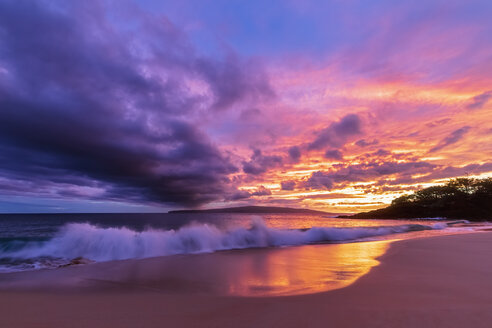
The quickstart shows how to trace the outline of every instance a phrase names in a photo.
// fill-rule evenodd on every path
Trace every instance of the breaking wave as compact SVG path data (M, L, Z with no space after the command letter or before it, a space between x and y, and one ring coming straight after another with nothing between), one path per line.
M104 261L163 256L178 254L203 253L224 250L265 247L289 246L329 242L338 242L351 241L364 238L416 231L447 228L447 224L439 222L432 225L410 224L394 226L344 228L324 227L313 227L308 229L298 230L277 229L267 227L262 220L253 220L250 228L239 227L227 230L222 230L213 225L205 224L195 224L183 227L177 230L165 230L149 229L142 231L137 231L126 228L103 228L87 223L73 223L63 226L53 238L45 241L31 241L15 246L3 243L0 247L0 260L12 262L30 259L66 259L83 258L95 261Z

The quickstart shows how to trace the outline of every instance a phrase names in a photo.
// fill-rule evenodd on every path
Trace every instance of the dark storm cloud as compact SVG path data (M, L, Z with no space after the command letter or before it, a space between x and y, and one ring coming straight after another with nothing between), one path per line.
M97 198L165 203L192 206L219 199L231 190L227 175L238 170L220 150L212 144L192 118L197 111L224 110L242 102L271 97L273 93L259 65L230 54L220 61L199 56L182 33L167 20L137 13L138 20L127 23L128 31L122 34L108 18L103 6L93 2L62 2L48 5L42 2L2 1L0 7L0 170L3 185L23 186L17 181L29 181L31 188L25 192L48 187L54 192L60 188L60 195L79 192L62 190L67 186L96 187L102 190ZM193 92L190 82L197 83L209 93Z
M436 146L432 148L429 152L435 152L442 149L443 148L456 143L462 139L465 135L465 134L472 128L468 126L464 126L456 130L451 133L437 144Z
M473 98L471 102L467 106L468 109L478 109L483 107L492 97L492 91L488 91L474 97Z
M343 146L347 142L348 138L361 133L361 119L355 114L349 114L344 117L339 121L331 124L326 128L320 131L317 137L308 147L309 150L317 150L322 149L329 146L335 148Z

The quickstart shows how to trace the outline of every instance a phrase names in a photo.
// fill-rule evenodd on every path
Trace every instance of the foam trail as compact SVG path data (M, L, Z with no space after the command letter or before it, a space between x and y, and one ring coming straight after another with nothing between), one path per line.
M316 227L304 230L289 230L269 228L260 220L254 220L250 229L241 227L230 230L221 230L210 224L196 224L175 230L158 230L150 229L140 232L125 228L103 228L86 223L75 223L64 225L54 238L44 242L30 242L20 249L14 250L0 250L0 258L22 259L46 257L72 259L78 257L82 257L97 261L104 261L194 253L212 252L221 250L238 249L258 247L290 246L334 241L337 242L354 240L362 238L415 231L446 228L446 223L437 223L432 226L416 224L409 224L396 226L374 227L344 228Z

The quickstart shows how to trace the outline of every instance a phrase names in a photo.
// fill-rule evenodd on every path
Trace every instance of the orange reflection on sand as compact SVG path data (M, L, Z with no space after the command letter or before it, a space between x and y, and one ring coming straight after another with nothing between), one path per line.
M388 247L390 241L376 241L372 242L366 242L342 244L318 245L310 245L280 249L258 250L250 250L251 254L242 254L242 259L235 263L240 265L241 269L236 271L236 275L227 277L228 288L227 293L231 295L250 296L268 296L304 294L328 291L348 286L379 263L376 258L384 254Z
M384 254L391 241L374 241L342 244L332 244L310 245L280 248L264 248L237 250L203 254L167 256L137 260L128 260L100 263L77 267L69 267L57 270L38 270L3 275L0 284L0 290L10 289L59 290L92 290L96 291L115 290L141 290L172 294L204 294L246 296L272 296L305 294L321 292L342 288L354 282L379 263L376 258Z

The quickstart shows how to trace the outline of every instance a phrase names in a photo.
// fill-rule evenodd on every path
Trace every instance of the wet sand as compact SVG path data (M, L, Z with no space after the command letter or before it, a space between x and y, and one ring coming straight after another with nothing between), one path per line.
M326 292L304 295L273 297L247 297L225 296L212 292L183 292L182 288L173 291L151 288L147 285L142 288L123 286L102 287L104 282L69 290L48 285L0 291L0 327L302 327L492 327L492 232L477 233L416 239L395 242L380 259L381 263L348 287ZM61 282L77 277L76 270L89 270L88 266L67 270L53 270L43 275L50 275ZM28 281L41 273L11 275L6 284L12 286L16 276ZM111 262L97 269L110 268ZM209 257L210 265L215 266L214 261Z
M0 274L0 291L15 290L46 292L117 292L150 291L168 294L201 294L223 296L281 296L317 293L346 287L368 272L379 263L376 259L385 253L391 241L372 241L366 242L331 244L307 245L293 247L253 248L238 250L231 250L209 253L177 255L161 257L94 263L87 265L65 267L58 269L50 269Z

